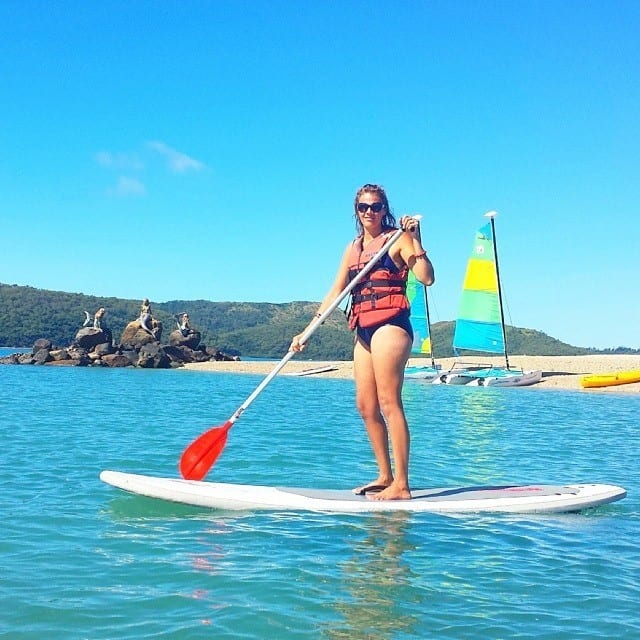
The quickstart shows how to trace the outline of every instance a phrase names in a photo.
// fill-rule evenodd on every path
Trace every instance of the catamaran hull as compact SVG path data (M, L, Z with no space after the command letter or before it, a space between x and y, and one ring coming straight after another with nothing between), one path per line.
M458 372L445 373L435 378L431 384L444 384L462 386L506 387L527 386L535 384L542 379L542 370L536 370L534 371L516 372L516 371L494 375L488 375L487 371L481 372L462 371Z
M430 367L424 367L412 366L406 368L404 374L404 379L413 379L432 380L436 377L441 374L441 371L434 369Z
M542 370L529 371L512 375L477 377L468 383L468 386L505 387L528 386L538 383L542 378Z
M461 373L454 373L450 374L445 374L439 378L442 384L456 385L460 386L469 384L470 382L474 380L474 376L469 374Z

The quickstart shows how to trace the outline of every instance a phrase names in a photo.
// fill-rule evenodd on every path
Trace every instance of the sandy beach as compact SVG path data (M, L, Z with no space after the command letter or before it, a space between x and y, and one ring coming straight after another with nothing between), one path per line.
M513 356L508 359L512 367L527 370L543 370L543 380L529 388L573 390L585 393L640 393L640 383L627 384L593 389L581 389L580 380L581 375L619 372L640 369L640 355L598 355L576 356ZM294 359L288 362L280 374L292 374L319 369L329 368L332 370L310 374L309 377L324 378L339 378L348 379L353 377L353 367L351 361L314 361ZM235 362L213 362L186 364L185 369L204 371L261 374L267 375L275 366L275 362L245 361ZM445 358L437 361L445 372L456 362L504 365L502 358L473 357ZM428 364L428 360L411 358L409 365Z

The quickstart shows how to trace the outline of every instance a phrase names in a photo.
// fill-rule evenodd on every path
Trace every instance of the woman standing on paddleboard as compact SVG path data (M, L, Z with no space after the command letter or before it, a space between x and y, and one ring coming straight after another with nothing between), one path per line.
M422 284L431 285L434 281L433 267L421 243L418 221L408 215L400 218L400 225L405 231L366 277L351 291L350 328L355 330L354 369L357 408L364 421L378 465L379 474L376 480L353 491L358 494L365 495L374 500L399 500L411 498L408 475L410 438L401 396L405 367L409 357L413 338L409 317L409 303L406 296L406 283L409 269ZM397 226L384 189L379 185L366 184L357 191L354 204L357 236L346 248L333 285L318 309L317 318L391 237ZM301 351L305 345L299 341L304 332L292 338L291 349ZM389 450L390 439L394 464L392 468Z

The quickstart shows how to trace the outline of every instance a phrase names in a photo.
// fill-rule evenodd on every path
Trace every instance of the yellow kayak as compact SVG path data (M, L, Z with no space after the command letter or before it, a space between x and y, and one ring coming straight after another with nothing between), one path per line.
M586 375L581 377L580 381L582 388L592 388L619 385L640 382L640 370L631 370L615 373Z

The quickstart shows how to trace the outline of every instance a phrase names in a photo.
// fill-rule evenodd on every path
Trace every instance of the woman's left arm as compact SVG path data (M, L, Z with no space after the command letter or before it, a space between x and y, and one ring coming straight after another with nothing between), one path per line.
M400 225L405 231L401 239L400 250L400 254L403 260L412 271L417 279L422 283L426 285L431 285L435 282L434 270L433 266L422 244L419 223L416 219L410 216L403 216L400 220Z

